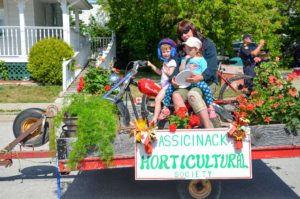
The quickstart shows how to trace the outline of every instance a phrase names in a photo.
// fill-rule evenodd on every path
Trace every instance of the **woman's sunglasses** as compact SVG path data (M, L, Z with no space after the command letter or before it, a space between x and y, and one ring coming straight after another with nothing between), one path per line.
M180 31L180 36L184 35L182 34L186 34L192 29L189 27L188 27L184 28L184 29Z

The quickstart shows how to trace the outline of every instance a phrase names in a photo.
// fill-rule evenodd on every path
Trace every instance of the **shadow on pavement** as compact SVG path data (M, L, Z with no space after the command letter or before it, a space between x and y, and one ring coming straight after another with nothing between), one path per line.
M75 177L73 182L68 185L67 190L63 193L62 198L67 199L71 198L76 199L83 198L87 199L98 198L123 198L121 199L128 198L162 198L164 199L189 198L188 194L182 192L182 190L186 191L185 187L188 181L184 184L183 181L135 181L134 176L134 168L125 168L121 169L100 170L88 171L84 171L80 173ZM231 180L213 180L213 193L210 195L214 198L247 199L266 199L270 198L275 199L299 199L299 197L269 168L261 160L253 161L253 179Z
M17 180L36 179L48 179L55 178L55 180L57 176L56 171L56 167L54 166L42 165L44 166L35 166L27 167L21 170L19 175L10 176L6 177L0 177L0 181L12 181ZM74 175L69 175L71 176L63 176L63 178L74 178Z

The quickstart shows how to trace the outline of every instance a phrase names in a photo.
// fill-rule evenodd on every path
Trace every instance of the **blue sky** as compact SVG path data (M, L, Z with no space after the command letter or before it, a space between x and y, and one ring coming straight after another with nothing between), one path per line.
M90 3L97 3L97 0L86 0Z

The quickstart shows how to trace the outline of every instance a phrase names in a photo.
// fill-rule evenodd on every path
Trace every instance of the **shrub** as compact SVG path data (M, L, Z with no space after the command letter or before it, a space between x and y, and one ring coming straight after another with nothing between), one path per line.
M62 83L62 65L63 59L70 60L74 54L73 49L66 43L62 39L50 38L46 39L40 41L33 46L30 51L29 56L28 71L32 74L32 78L39 82L53 85L57 85Z
M6 65L4 61L0 60L0 80L3 79L4 80L8 80L9 79L8 70Z

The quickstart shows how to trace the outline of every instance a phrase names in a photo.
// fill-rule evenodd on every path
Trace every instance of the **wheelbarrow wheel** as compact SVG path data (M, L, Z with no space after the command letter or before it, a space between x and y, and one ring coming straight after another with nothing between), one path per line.
M14 135L16 138L26 131L28 129L36 122L41 118L42 118L45 111L41 109L37 108L30 108L24 110L18 114L13 123L13 131ZM46 121L43 127L41 126L35 131L22 141L21 143L26 146L36 147L41 146L48 142L49 140L49 123Z

